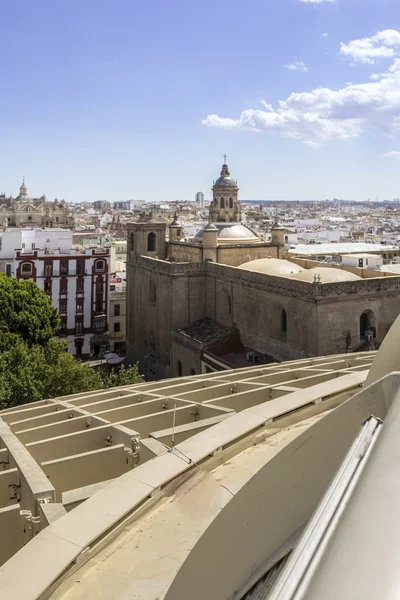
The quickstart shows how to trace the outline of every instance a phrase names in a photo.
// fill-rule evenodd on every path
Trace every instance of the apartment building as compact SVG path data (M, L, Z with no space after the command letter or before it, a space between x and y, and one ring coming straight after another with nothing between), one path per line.
M124 355L126 351L126 280L119 275L125 275L125 273L118 274L112 274L110 281L110 313L109 320L110 342L110 350Z
M53 305L59 312L62 324L59 335L67 340L69 351L77 357L87 358L91 356L97 357L102 351L109 349L109 336L108 332L109 310L110 248L87 248L80 250L72 247L72 231L62 230L21 229L19 230L7 230L0 234L0 270L8 275L22 280L31 278L48 295Z

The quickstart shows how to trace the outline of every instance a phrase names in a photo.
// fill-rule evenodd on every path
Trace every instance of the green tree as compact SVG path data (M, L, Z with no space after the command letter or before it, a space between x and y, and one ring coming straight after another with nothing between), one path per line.
M30 345L17 335L1 332L0 337L0 408L6 408L43 399L104 388L104 383L100 373L81 363L66 351L66 343L51 339L45 347L39 344Z
M111 373L102 375L104 388L109 388L134 384L143 382L143 378L139 372L138 368L138 364L134 364L136 365L129 367L125 367L123 364L118 371L113 370Z
M30 345L38 344L45 345L54 335L60 324L60 320L57 311L52 305L46 294L31 280L22 281L0 274L0 330L19 335Z
M76 360L67 350L67 343L56 340L54 336L60 323L57 311L52 306L46 294L32 281L19 281L0 274L0 409L7 408L40 400L82 392L138 383L142 381L137 365L127 368L123 366L117 371L106 372L92 369L86 364Z
M86 364L76 360L72 355L68 353L66 343L51 339L46 346L36 344L31 346L19 336L15 334L0 332L0 409L7 408L40 400L88 391L134 384L142 381L137 365L126 368L122 366L118 372L114 371L110 373L92 369Z

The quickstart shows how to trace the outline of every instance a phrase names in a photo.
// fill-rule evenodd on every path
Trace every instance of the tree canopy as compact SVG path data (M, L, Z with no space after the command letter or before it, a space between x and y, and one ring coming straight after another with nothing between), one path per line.
M111 371L111 373L92 369L86 364L76 360L67 350L67 344L51 338L46 345L30 345L19 336L15 334L0 332L0 409L7 408L44 399L88 391L133 384L141 382L142 378L136 366L126 368L122 366L119 372Z
M127 368L123 366L117 371L107 372L90 368L87 364L80 362L67 352L67 343L54 338L60 321L56 310L52 306L46 294L33 281L19 281L0 274L0 409L54 397L94 390L133 384L142 381L137 365Z
M0 273L0 330L18 335L30 345L37 344L45 345L53 337L60 324L60 320L57 311L52 305L46 294L31 280L20 281Z

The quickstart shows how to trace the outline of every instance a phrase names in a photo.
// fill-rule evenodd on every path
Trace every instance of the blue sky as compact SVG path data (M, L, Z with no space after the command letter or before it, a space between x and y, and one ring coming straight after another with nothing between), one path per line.
M400 59L400 3L396 0L227 0L194 2L189 0L13 0L0 0L0 84L0 192L16 195L23 175L31 194L64 197L67 201L136 199L167 200L190 198L201 189L209 197L212 180L218 176L225 151L232 175L238 179L243 199L315 199L335 197L360 199L400 197Z

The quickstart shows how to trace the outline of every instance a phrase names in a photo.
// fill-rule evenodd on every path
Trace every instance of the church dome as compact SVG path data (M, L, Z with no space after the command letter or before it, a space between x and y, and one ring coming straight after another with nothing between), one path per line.
M237 187L237 183L230 177L221 177L216 180L214 186L216 188Z
M302 271L293 275L293 279L314 283L314 277L319 277L318 283L330 283L361 280L361 277L357 275L347 271L333 267L318 267Z
M31 197L29 196L27 188L25 184L25 179L23 179L23 182L19 189L19 193L16 199L17 200L22 200L27 201L31 200Z
M269 258L264 258L250 261L242 264L238 268L253 272L261 273L274 276L285 276L285 277L300 273L304 270L294 263L283 259Z
M237 182L233 179L231 178L229 170L227 164L223 164L220 177L216 180L213 187L216 188L231 188L229 187L236 188L237 186Z
M218 241L232 242L233 243L236 241L240 243L244 243L249 242L253 243L261 240L245 225L237 222L215 222L210 225L209 223L199 231L194 238L195 241L201 241L204 235L205 230L215 229L218 230Z

